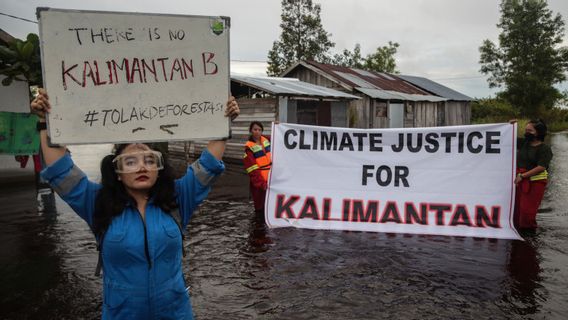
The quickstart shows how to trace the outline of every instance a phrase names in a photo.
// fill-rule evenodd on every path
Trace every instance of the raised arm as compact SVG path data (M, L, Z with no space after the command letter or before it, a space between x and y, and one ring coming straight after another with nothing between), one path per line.
M49 146L48 143L47 130L40 130L40 139L42 155L47 166L41 173L43 180L44 178L71 208L92 227L96 195L101 186L88 180L87 176L74 164L70 156L66 154L66 148ZM51 109L48 96L45 90L40 89L37 97L32 101L31 106L32 112L37 114L40 118L40 123L45 123L45 119L46 115Z
M49 146L48 141L47 130L40 130L40 139L41 149L45 163L48 165L50 165L65 155L66 151L66 147L57 147ZM51 107L49 102L49 98L46 91L43 89L39 89L38 95L36 97L31 103L31 109L33 113L37 114L40 119L39 122L45 125L46 121L46 115L51 111Z
M214 140L209 142L207 148L210 153L218 160L222 160L226 145L226 140ZM232 95L227 102L227 106L225 110L225 116L230 117L231 120L233 120L239 115L240 111L237 103L234 97Z

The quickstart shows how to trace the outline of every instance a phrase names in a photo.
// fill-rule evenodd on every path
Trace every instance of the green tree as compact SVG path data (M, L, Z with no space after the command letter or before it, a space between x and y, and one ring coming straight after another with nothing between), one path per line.
M281 22L280 26L282 30L279 40L275 41L272 48L268 54L268 67L267 74L271 76L275 76L279 75L295 62L301 60L312 60L324 63L330 61L328 54L329 49L336 45L330 40L331 34L326 32L322 25L320 15L321 8L319 4L313 4L311 0L282 0L282 7Z
M369 54L365 59L365 69L379 72L394 73L399 73L396 69L396 62L393 56L396 54L399 43L389 41L388 45L380 47L376 49L375 53Z
M349 51L348 49L344 49L342 53L334 55L332 63L336 65L353 68L360 68L360 69L364 68L365 61L361 54L361 49L360 44L356 44L353 51Z
M29 33L25 42L19 39L15 39L6 45L0 45L0 74L7 77L1 83L6 86L10 85L14 80L19 81L28 81L29 85L42 85L42 73L39 40L37 34Z
M565 73L568 69L568 48L559 46L562 42L564 37L564 22L560 14L554 15L544 0L503 0L500 7L501 17L498 27L502 29L499 38L499 46L489 40L485 40L480 48L480 54L481 73L489 75L488 82L491 88L505 88L498 95L507 101L524 115L535 116L552 107L563 96L553 85L566 79Z
M510 103L502 99L496 98L485 98L483 99L479 99L471 103L471 117L472 123L487 123L506 122L511 119L516 119L520 117L517 110L512 107Z
M396 69L396 62L394 57L399 46L398 43L389 41L388 45L380 47L378 47L374 53L367 55L364 59L361 55L361 49L359 44L356 44L354 49L352 52L346 49L340 54L335 54L332 63L346 67L363 69L377 71L377 72L398 73Z

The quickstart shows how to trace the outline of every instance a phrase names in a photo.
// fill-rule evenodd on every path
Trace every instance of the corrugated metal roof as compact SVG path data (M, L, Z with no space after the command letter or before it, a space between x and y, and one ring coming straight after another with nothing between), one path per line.
M356 87L355 90L359 91L375 99L388 100L418 101L439 102L448 100L448 99L436 96L431 95L411 94L403 93L394 91L378 89L366 88L360 87Z
M352 70L364 76L368 76L373 78L377 78L377 76L370 72L369 71L355 68L352 68Z
M359 87L368 88L374 88L376 87L372 84L366 81L360 77L352 74L338 71L334 71L334 73L346 79L355 84Z
M340 81L354 88L359 87L370 87L385 90L411 94L428 95L429 93L399 78L395 75L376 72L368 70L363 71L359 69L345 67L327 64L318 63L313 61L305 61L305 63L319 69ZM366 84L362 86L362 82L370 84L370 86Z
M464 101L472 101L473 99L467 96L447 87L426 78L414 76L399 75L399 77L408 82L412 83L412 84L430 92L437 95L449 99L447 100Z
M304 82L294 78L259 77L236 75L231 75L231 80L250 86L274 95L286 96L326 98L341 99L360 99L360 97L336 90Z

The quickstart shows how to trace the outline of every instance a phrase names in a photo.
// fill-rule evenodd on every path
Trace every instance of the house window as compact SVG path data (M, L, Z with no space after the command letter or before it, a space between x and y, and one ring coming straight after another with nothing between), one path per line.
M414 102L410 102L410 101L405 103L405 118L409 120L415 119L414 118Z
M300 124L313 125L317 125L318 114L317 110L317 106L313 103L307 103L303 102L305 103L298 103L297 110L297 123Z
M387 103L385 102L375 102L375 117L387 117Z

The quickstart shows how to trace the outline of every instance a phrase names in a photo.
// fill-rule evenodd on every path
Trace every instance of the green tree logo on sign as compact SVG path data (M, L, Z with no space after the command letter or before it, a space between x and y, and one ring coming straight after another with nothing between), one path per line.
M224 31L224 22L221 20L216 20L218 21L214 21L211 26L211 30L212 30L214 34L219 35L223 33Z

